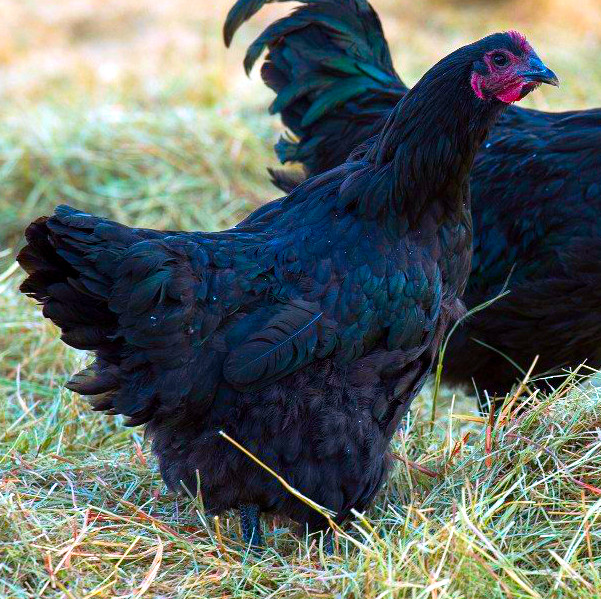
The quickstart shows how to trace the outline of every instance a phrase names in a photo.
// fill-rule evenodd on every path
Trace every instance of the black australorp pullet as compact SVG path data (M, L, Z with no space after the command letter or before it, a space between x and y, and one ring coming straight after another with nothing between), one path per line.
M60 326L65 343L95 352L96 362L72 379L68 387L92 398L95 409L128 416L130 425L146 425L164 479L171 489L196 488L198 470L206 508L213 513L244 506L247 538L258 532L253 523L259 511L276 512L318 531L327 525L321 516L286 492L279 483L219 435L221 428L307 496L337 513L339 521L368 504L385 478L388 443L431 368L447 325L463 311L460 299L469 273L472 240L468 176L476 151L507 104L497 98L511 93L521 98L549 75L518 33L494 34L456 51L434 66L394 109L377 140L344 164L302 184L286 197L263 206L232 230L215 233L164 232L131 228L63 206L52 216L40 218L26 230L27 244L17 259L29 275L21 289L42 303L44 315ZM494 56L509 51L521 60L516 75L499 83Z

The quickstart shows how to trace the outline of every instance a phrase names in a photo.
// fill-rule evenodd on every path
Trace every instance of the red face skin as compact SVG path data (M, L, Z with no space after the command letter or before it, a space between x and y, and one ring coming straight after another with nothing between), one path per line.
M533 51L525 37L514 31L508 33L514 40L523 52L522 56L517 56L507 49L494 50L486 54L483 59L488 69L488 73L484 75L474 72L471 78L471 85L478 98L485 99L493 97L505 103L509 104L520 100L540 85L540 83L529 81L518 74L519 71L528 70L528 61ZM507 60L506 64L502 66L495 64L493 57L498 54L505 56Z

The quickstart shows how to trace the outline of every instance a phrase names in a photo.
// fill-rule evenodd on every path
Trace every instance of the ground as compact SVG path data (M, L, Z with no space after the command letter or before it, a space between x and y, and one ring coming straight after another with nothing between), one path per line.
M275 162L271 150L280 126L264 113L270 98L255 74L249 81L241 68L242 51L266 23L289 8L271 5L238 34L231 50L224 50L219 31L229 5L179 0L65 0L59 2L0 0L0 337L0 597L155 597L410 598L601 597L601 393L593 383L572 380L547 397L532 395L527 385L507 399L506 409L494 426L478 416L474 396L443 387L434 402L435 385L425 388L393 446L399 464L374 506L337 535L335 556L324 556L319 538L308 541L294 536L285 522L266 521L268 551L261 555L249 554L240 544L236 515L216 521L204 517L201 498L175 499L165 491L141 431L124 428L121 422L89 411L84 399L62 388L67 377L88 361L84 353L66 348L35 305L16 292L21 276L13 261L25 224L62 201L136 225L193 229L220 229L275 195L263 168ZM526 33L543 58L562 78L562 88L535 93L529 103L543 109L576 108L601 105L601 6L594 0L446 1L376 0L399 70L409 84L450 49L493 30L516 28Z

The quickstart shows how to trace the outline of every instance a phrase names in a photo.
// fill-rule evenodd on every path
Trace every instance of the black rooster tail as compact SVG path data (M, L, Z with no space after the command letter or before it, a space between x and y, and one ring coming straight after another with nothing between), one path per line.
M21 286L21 291L42 303L44 316L50 319L61 328L63 341L77 349L95 349L113 333L116 325L116 317L108 310L107 301L111 283L110 273L115 267L118 253L114 250L103 252L103 248L96 247L93 259L88 257L81 249L86 246L91 249L93 243L97 240L92 231L102 219L80 214L67 206L60 206L53 217L43 217L30 224L25 233L28 242L16 259L29 275Z
M263 6L275 2L272 0L237 0L235 5L229 11L224 25L223 32L224 40L226 47L230 46L236 32L242 24L254 16ZM277 2L292 1L290 0L274 0Z
M94 409L118 413L114 401L120 390L119 368L122 357L123 343L117 338L118 317L109 307L109 297L115 273L125 250L139 239L134 231L123 226L78 212L67 206L60 206L53 216L39 218L26 229L27 244L16 258L28 275L20 290L43 304L43 314L61 329L63 341L72 347L94 351L97 359L92 365L72 378L66 386L80 394L90 396ZM147 420L148 410L146 406L135 414L131 414L130 425Z
M268 52L262 71L263 81L278 95L271 107L271 113L280 113L284 124L296 138L283 137L275 147L281 162L300 162L309 176L331 169L345 161L354 148L377 133L387 115L407 90L395 71L379 18L367 0L303 0L303 5L286 17L270 25L249 48L245 60L245 67L248 72L266 47ZM224 29L225 41L229 44L236 30L265 4L274 0L238 0L228 15ZM273 178L284 191L289 191L290 179L279 172Z

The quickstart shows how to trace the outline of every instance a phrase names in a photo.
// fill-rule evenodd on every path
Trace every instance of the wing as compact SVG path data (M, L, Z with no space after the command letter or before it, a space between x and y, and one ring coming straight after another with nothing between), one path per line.
M224 375L227 381L237 388L243 390L253 390L261 388L307 365L315 359L329 355L335 347L337 342L335 323L328 319L319 303L294 300L270 310L270 317L261 330L248 333L240 344L228 356L224 365ZM244 322L244 328L248 328L248 323Z

